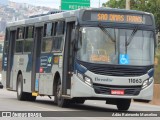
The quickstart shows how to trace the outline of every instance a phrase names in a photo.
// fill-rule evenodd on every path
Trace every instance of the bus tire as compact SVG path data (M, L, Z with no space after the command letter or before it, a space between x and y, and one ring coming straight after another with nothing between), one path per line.
M84 104L85 100L86 99L76 99L75 102L77 104Z
M36 96L32 96L32 93L27 93L27 97L26 100L31 101L35 101L36 100Z
M32 96L32 94L33 93L23 92L23 78L21 74L18 75L17 86L17 99L23 101L21 100L34 101L36 100L36 96Z
M18 75L17 84L17 99L20 100L26 100L27 96L28 95L24 92L23 91L23 79L22 74L20 74Z
M61 95L62 91L62 87L60 81L61 80L59 80L56 86L56 91L55 98L55 102L57 102L57 105L60 107L66 107L70 104L70 100L66 99L61 96L62 94Z
M131 103L131 99L121 99L117 100L117 106L118 110L127 111L129 108Z

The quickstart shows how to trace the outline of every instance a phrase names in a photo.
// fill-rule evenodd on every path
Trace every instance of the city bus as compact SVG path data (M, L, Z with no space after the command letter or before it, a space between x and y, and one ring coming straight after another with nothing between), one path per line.
M37 96L47 96L51 98L53 97L56 104L61 107L65 107L72 103L83 104L87 100L104 100L108 104L116 105L118 110L128 110L132 100L143 102L147 102L151 101L153 96L154 74L154 58L156 42L155 31L155 22L152 14L140 11L105 8L87 8L78 10L59 12L61 13L51 14L29 18L25 20L16 21L8 24L6 29L6 33L4 45L3 60L2 66L3 68L3 73L2 80L7 90L17 91L17 100L35 101Z

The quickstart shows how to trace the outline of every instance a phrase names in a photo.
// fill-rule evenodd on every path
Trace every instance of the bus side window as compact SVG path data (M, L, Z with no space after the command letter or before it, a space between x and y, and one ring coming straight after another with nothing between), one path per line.
M17 39L24 39L24 27L20 27L19 29L18 27L17 34Z
M23 52L23 41L22 40L20 41L16 41L16 53L20 53Z
M53 45L51 46L53 46L52 51L62 51L63 43L63 37L54 37L53 41Z
M30 26L26 27L26 28L25 32L26 30L25 37L26 39L31 38L33 38L34 32L34 26Z
M62 51L64 38L65 23L65 21L59 21L55 23L55 27L54 34L55 32L53 40L52 51Z
M9 31L6 27L6 32L4 44L4 48L3 51L4 49L4 54L7 54L8 52L8 47L9 49L8 43L9 35Z
M21 27L17 29L17 33L16 46L16 53L22 53L23 52L23 48L24 34L24 27Z
M54 23L53 23L49 22L51 23L46 23L44 26L44 35L42 36L47 37L52 36L53 29Z
M25 35L24 48L24 52L31 52L32 51L33 43L34 30L34 26L30 26L26 27L26 28L25 32L26 31Z
M56 29L55 34L56 36L63 35L64 35L65 26L65 22L63 21L60 21L56 22Z
M42 48L42 52L50 52L52 47L52 38L43 38Z
M52 43L53 37L52 38L53 33L54 23L50 22L51 23L46 23L44 26L43 42L42 43L42 52L51 52L52 47Z

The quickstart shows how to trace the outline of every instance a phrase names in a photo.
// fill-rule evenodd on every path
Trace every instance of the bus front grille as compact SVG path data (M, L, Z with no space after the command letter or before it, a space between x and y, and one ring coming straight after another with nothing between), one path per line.
M94 82L93 86L95 93L100 94L111 95L111 90L124 90L124 96L135 96L139 94L141 90L141 86L117 86L107 85L95 84Z
M102 75L113 76L119 76L132 77L141 76L145 74L147 74L148 71L152 68L153 68L153 65L147 66L137 66L121 65L114 65L102 64L90 63L79 61L77 62L82 65L88 69L90 71L96 74Z

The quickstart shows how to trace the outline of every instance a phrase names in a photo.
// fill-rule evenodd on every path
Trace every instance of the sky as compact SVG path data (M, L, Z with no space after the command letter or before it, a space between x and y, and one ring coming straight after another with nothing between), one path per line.
M13 2L23 3L27 3L32 5L41 6L46 6L52 8L57 8L58 9L60 5L60 1L62 0L9 0ZM100 3L100 7L101 7L103 2L104 3L109 0L89 0L91 1L90 4L91 2L91 7L99 7L99 1Z

